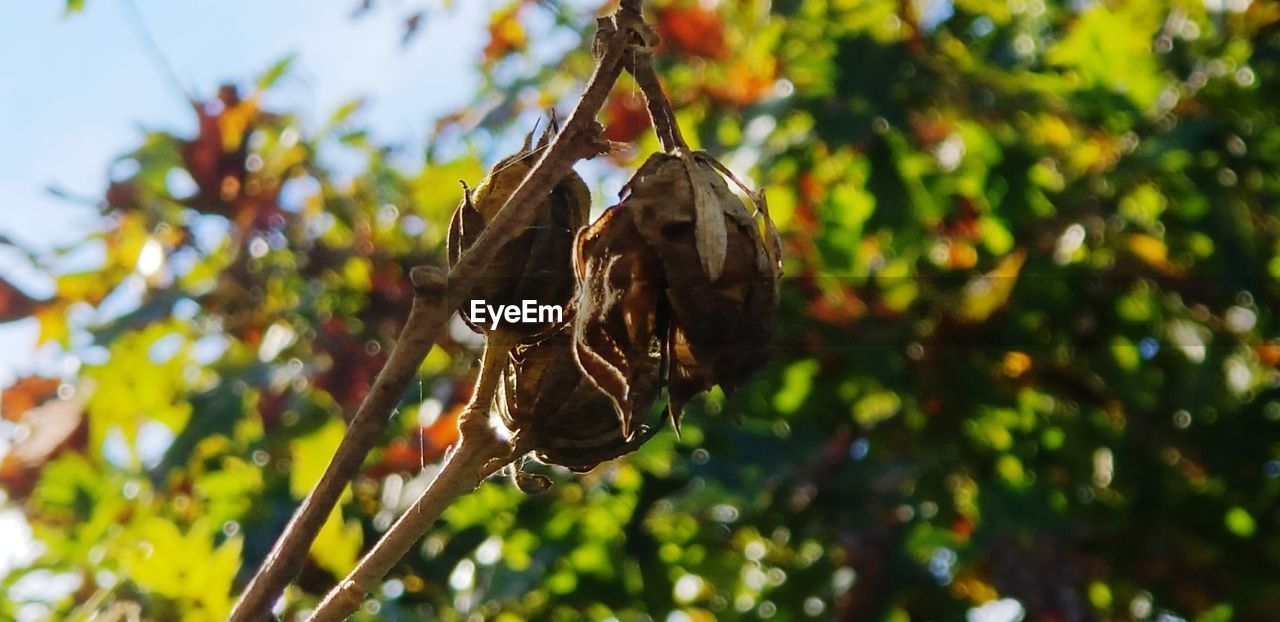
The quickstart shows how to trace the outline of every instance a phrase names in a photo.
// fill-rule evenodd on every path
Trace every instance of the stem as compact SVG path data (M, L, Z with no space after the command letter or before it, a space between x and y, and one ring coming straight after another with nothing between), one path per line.
M603 152L594 120L622 69L623 54L633 43L634 35L647 27L640 16L640 0L624 0L613 21L602 20L593 45L599 61L573 112L528 175L503 205L473 245L466 250L444 279L433 273L414 271L415 287L435 297L416 296L410 316L382 371L358 410L323 476L295 513L231 613L228 622L254 622L269 618L269 608L304 564L312 542L347 484L351 481L386 426L388 415L405 393L422 359L426 356L450 316L471 294L484 267L492 262L500 248L529 226L536 212L529 208L548 194L578 159ZM419 287L418 275L427 280Z
M450 313L444 303L445 277L441 270L419 267L412 272L415 294L409 317L385 364L348 427L324 474L299 507L230 615L229 621L263 620L274 601L305 563L311 543L344 490L385 428L388 414L397 405Z
M652 55L646 50L635 49L629 52L627 69L631 73L645 98L648 111L662 149L669 153L682 149L687 151L687 144L680 130L671 104L663 90L652 63Z
M463 304L475 287L475 277L482 273L482 268L492 263L502 244L513 238L530 225L536 214L533 209L508 209L514 205L533 205L549 193L579 159L600 153L605 147L594 130L598 125L594 119L622 70L622 57L626 49L630 30L625 28L611 31L602 30L596 38L604 37L605 50L575 108L566 121L563 129L557 134L531 170L473 244L450 271L450 285L447 308L455 308Z
M405 554L456 498L473 490L487 477L517 457L510 445L498 438L488 424L489 412L508 359L508 354L516 342L511 336L493 332L486 347L472 399L460 419L461 439L429 486L343 580L329 592L309 618L308 622L341 622L357 610L367 595Z

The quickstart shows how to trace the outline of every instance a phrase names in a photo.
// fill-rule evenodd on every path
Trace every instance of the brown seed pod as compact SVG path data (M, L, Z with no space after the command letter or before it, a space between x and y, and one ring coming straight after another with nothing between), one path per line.
M579 286L574 323L575 356L586 375L612 399L625 434L630 430L634 399L629 395L645 376L633 361L656 351L667 367L670 417L678 429L682 408L694 395L719 383L727 392L744 382L765 361L777 312L780 271L778 238L760 193L749 193L764 218L763 234L743 202L729 190L718 162L704 154L655 154L644 163L624 189L624 199L578 235L573 261Z
M658 368L652 361L662 362L668 321L661 259L640 234L630 212L614 207L578 235L574 266L579 288L574 303L575 330L574 355L582 371L610 400L624 436L630 436L636 406L645 396L634 391L632 386L649 384L649 375Z
M520 452L533 451L542 462L563 466L577 472L585 472L600 463L635 450L654 433L646 427L631 437L624 436L618 425L611 398L585 377L574 360L570 327L566 326L539 341L518 346L510 353L497 400L499 413L505 426L517 436L517 447ZM633 405L638 409L648 410L658 394L660 357L656 354L634 362L643 380L632 391Z
M574 233L585 224L590 205L590 196L586 184L572 170L554 188L547 198L536 206L537 213L529 228L503 246L494 260L486 267L471 298L493 305L518 305L530 299L541 305L568 305L574 285L570 269L570 255ZM483 182L473 189L467 189L462 202L453 214L448 235L448 254L450 265L455 264L466 249L470 247L535 164L538 152L549 142L555 131L553 126L541 136L536 147L531 146L531 133L521 151L497 162ZM546 324L515 324L502 327L529 336L544 332L550 327ZM463 319L476 332L487 333L490 328L471 322L469 300L460 311Z

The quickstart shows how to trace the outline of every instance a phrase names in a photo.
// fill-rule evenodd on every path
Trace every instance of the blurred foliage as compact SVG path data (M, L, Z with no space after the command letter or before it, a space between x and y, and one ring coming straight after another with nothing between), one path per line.
M1048 2L1044 0L668 1L650 7L664 41L656 59L688 136L764 186L786 241L786 280L779 351L766 372L732 398L716 393L692 405L682 438L663 432L637 453L576 478L554 469L552 491L528 498L505 482L490 482L456 504L367 604L363 619L703 620L1003 620L1280 620L1280 156L1280 7L1250 0ZM498 157L473 136L516 136L543 107L571 102L592 64L584 45L548 49L533 42L590 33L594 14L558 3L518 0L494 5L476 105L439 121L420 168L407 168L363 131L357 103L315 128L261 103L288 63L192 105L200 131L188 137L149 132L113 166L100 231L82 245L103 250L98 270L56 275L57 295L38 302L0 280L0 322L35 314L45 342L58 342L84 364L64 379L24 379L3 394L3 417L23 433L0 467L0 480L44 547L39 559L3 579L0 618L135 610L152 619L219 620L321 469L407 313L409 266L441 262L443 226L462 189ZM309 607L419 492L448 443L474 367L475 340L457 329L422 364L420 388L405 396L387 437L326 527L288 602L286 617ZM602 113L611 138L639 145L595 171L618 177L656 147L634 89L624 79ZM76 586L52 600L30 585L57 574ZM103 304L128 310L90 321Z

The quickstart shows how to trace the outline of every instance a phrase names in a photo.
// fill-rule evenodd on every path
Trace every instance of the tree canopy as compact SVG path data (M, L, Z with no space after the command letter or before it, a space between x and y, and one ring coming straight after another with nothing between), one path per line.
M839 620L1271 620L1280 617L1280 127L1280 7L1262 1L804 0L695 2L668 0L646 4L663 40L654 58L686 137L765 189L784 242L784 284L774 356L746 387L693 400L678 436L665 429L637 451L581 475L530 464L555 484L539 496L495 480L459 500L372 596L356 619ZM327 462L406 318L411 266L444 263L448 219L464 193L547 108L572 104L589 72L596 3L495 2L473 105L438 120L418 167L369 136L357 101L313 125L265 100L291 70L288 60L193 100L196 134L145 133L122 151L100 204L105 226L76 246L103 249L101 266L83 273L49 273L57 294L41 301L0 280L0 321L37 317L41 343L57 343L83 362L63 378L22 377L0 399L14 442L0 464L6 506L20 509L44 551L0 581L0 618L65 618L99 612L150 619L221 620ZM423 362L387 433L322 531L281 615L288 619L312 607L418 494L457 433L456 419L471 389L479 338L458 321ZM608 138L635 146L579 168L593 185L593 217L615 200L602 194L657 149L643 101L625 76L600 115ZM417 11L365 1L366 10L405 12L407 46L420 20L450 19L451 5ZM123 301L125 310L94 324L81 311ZM70 578L67 591L32 589L57 577Z

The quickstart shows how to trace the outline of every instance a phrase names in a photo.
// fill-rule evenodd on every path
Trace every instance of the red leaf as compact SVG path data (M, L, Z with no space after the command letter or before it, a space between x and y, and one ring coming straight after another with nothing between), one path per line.
M13 321L29 317L40 305L40 301L30 297L4 279L0 277L0 323Z
M652 125L643 98L633 93L627 92L620 92L613 95L606 104L604 112L605 128L603 135L608 140L624 143L630 143L634 141Z
M325 390L341 405L346 413L353 413L370 388L378 372L386 362L386 354L379 348L369 348L360 336L348 333L340 320L332 319L323 325L315 342L316 346L327 354L331 362L330 367L316 377L315 383L317 387Z

